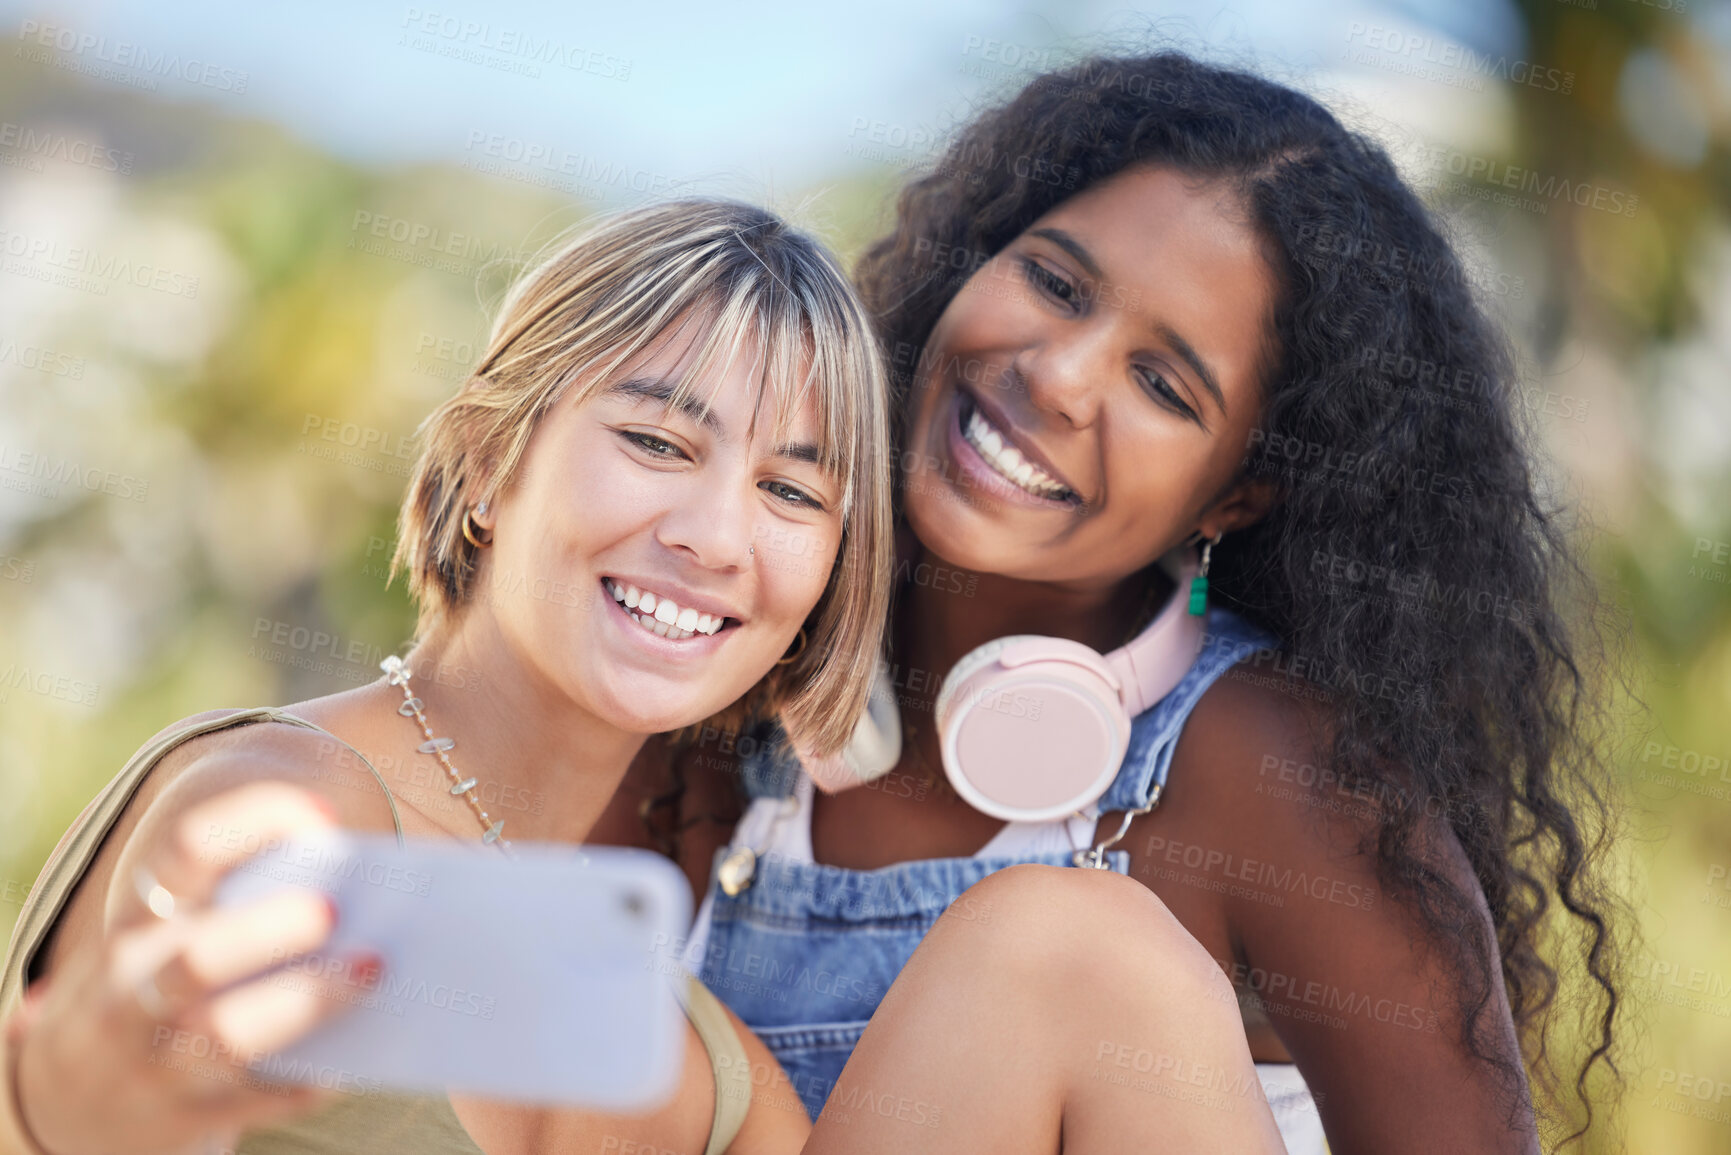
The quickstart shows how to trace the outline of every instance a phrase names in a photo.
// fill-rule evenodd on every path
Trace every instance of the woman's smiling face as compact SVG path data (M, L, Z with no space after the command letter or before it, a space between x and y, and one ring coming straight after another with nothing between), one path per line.
M1272 336L1275 284L1261 245L1230 192L1160 167L1126 171L1057 205L981 267L946 307L927 341L911 393L903 461L906 515L923 544L962 568L1034 581L1109 584L1138 571L1198 529L1210 536L1247 524L1262 512L1264 489L1236 482L1250 432L1257 423Z
M696 380L687 404L668 404L685 365L678 348L663 339L579 403L557 404L535 431L516 478L480 522L494 533L479 584L485 606L520 657L581 706L628 732L659 733L701 720L743 696L789 647L826 587L841 539L841 485L816 463L822 459L817 407L808 395L777 429L749 340L719 380Z

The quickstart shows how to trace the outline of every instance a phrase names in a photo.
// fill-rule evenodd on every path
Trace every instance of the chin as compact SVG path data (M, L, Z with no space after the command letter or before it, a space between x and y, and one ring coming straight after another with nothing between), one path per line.
M1027 551L1017 545L1014 533L984 502L973 499L970 493L959 492L937 475L922 481L911 479L905 493L903 512L918 541L947 564L978 573L1006 573ZM915 483L922 487L921 493L913 490Z
M616 695L610 695L595 711L601 719L622 731L646 736L678 729L709 716L700 705L683 702L670 702L664 694L654 709L646 709L622 700Z
M610 683L598 694L591 697L596 716L623 731L647 736L676 730L698 723L725 708L735 699L720 700L715 693L691 687L675 688L664 682L642 682L621 679Z

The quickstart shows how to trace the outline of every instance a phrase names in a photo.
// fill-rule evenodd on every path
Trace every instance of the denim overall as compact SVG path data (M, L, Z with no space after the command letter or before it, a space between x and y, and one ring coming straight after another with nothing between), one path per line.
M1035 856L914 860L866 872L790 860L772 853L759 858L751 884L731 898L712 882L712 920L701 963L701 980L757 1033L786 1070L809 1114L816 1118L872 1014L935 920L975 882L1018 861L1075 866L1071 852ZM1165 698L1134 719L1123 766L1097 805L1101 812L1142 809L1165 781L1182 726L1206 689L1231 666L1274 643L1271 635L1216 607L1207 612L1205 641L1191 669ZM774 731L741 762L747 790L755 798L789 796L800 765ZM1106 866L1127 874L1130 860L1125 851L1107 851ZM968 918L966 898L955 912ZM727 850L717 851L717 870Z

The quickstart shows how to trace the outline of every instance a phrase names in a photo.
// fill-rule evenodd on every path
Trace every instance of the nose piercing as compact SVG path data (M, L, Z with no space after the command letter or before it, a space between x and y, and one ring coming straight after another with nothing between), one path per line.
M755 556L755 545L748 547L748 555Z

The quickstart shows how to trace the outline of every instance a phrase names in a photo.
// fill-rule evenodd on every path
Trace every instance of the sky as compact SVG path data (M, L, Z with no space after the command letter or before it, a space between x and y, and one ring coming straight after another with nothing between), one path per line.
M1156 2L1130 7L1101 0L1040 0L1025 4L923 0L752 5L733 0L652 4L458 0L453 3L103 3L92 0L0 0L0 34L10 49L1 59L78 68L108 84L154 88L163 99L201 101L278 122L326 148L366 163L577 156L681 180L719 178L767 188L798 186L832 172L855 148L917 162L923 143L1023 77L1063 58L1054 50L1080 43L1147 43L1150 34L1203 55L1243 62L1291 83L1368 72L1343 66L1342 55L1373 26L1461 40L1479 51L1519 52L1519 25L1505 0L1247 0L1234 4ZM1386 72L1365 80L1400 89Z

